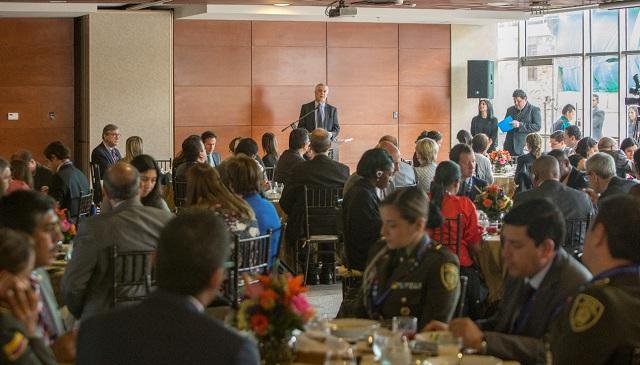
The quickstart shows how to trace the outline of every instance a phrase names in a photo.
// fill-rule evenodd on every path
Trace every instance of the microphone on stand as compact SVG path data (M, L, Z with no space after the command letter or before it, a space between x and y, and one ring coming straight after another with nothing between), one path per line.
M307 113L303 115L297 120L288 125L280 131L283 132L285 132L288 128L295 129L296 128L296 124L309 115L315 112L319 108L320 104L319 103L316 107Z

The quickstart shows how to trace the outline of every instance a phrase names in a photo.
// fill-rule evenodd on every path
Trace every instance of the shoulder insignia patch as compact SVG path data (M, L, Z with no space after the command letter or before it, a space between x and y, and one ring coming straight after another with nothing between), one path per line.
M17 360L26 350L28 345L28 340L19 332L15 332L11 340L2 346L3 351L8 360L13 361Z
M459 269L455 264L451 263L445 263L441 266L440 273L441 281L443 285L448 291L452 291L454 289L458 286L459 278Z
M574 301L570 311L570 325L573 332L583 332L594 326L600 319L606 307L597 299L587 294L579 294Z

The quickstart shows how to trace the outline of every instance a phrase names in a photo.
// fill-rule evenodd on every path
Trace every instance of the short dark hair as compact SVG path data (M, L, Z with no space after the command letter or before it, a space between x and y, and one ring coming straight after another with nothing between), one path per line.
M0 228L0 271L6 271L12 274L17 274L24 270L31 256L34 255L34 244L32 238L28 235L26 233L6 228Z
M108 124L103 127L102 136L103 140L104 139L105 135L111 132L119 129L117 125L113 124Z
M620 150L624 151L626 149L633 146L637 146L637 144L633 138L627 137L621 142L620 146Z
M472 144L471 142L472 150L476 153L483 153L487 150L489 142L489 138L486 134L482 133L477 133L472 139Z
M547 155L554 157L558 162L566 160L568 161L568 157L565 151L559 149L555 149L548 152Z
M520 97L518 98L526 99L527 97L527 95L525 91L521 89L517 89L512 93L512 97Z
M375 148L366 151L362 156L357 165L356 174L366 179L379 177L377 172L393 171L394 167L394 163L391 156L386 150L379 148Z
M552 140L554 140L559 143L564 142L564 132L559 130L552 133L549 138Z
M506 224L517 226L526 226L527 236L534 240L535 246L539 246L545 239L551 239L554 243L554 249L556 250L564 244L566 226L564 216L557 206L547 199L530 199L515 207L506 214L503 221Z
M582 134L578 126L574 125L570 125L564 130L568 136L576 138L578 140L580 140L582 138Z
M456 138L459 143L464 144L471 145L472 137L469 131L462 129L457 132Z
M569 113L567 112L575 111L575 107L573 105L569 104L568 104L563 107L562 112L563 115Z
M229 254L231 243L229 233L224 221L211 210L207 209L188 208L184 210L175 218L169 222L160 234L156 257L156 274L158 287L177 294L194 296L202 292L209 284L211 277L215 271L222 267Z
M48 145L45 149L43 153L45 157L50 160L54 155L58 160L62 160L70 158L70 152L69 148L60 141L54 141Z
M33 234L39 222L40 217L54 208L55 202L49 197L39 192L31 190L20 190L4 196L0 200L0 227L5 227L24 232L30 235Z
M185 139L181 145L182 149L181 154L186 162L195 162L197 161L202 150L202 141L200 136L196 135L191 135Z
M251 138L242 138L237 145L234 151L235 155L241 153L251 157L257 156L259 150L257 142Z
M454 163L459 163L460 157L461 154L465 153L469 154L473 154L473 151L469 145L465 144L457 144L450 150L449 157L450 160L456 162Z
M209 139L213 138L217 139L217 135L214 132L210 131L206 131L201 134L201 139L204 144L207 139Z
M439 142L443 138L441 133L436 130L430 130L432 131L428 131L424 137L425 138L429 138L437 142ZM418 138L421 139L423 138Z
M309 134L307 130L303 128L296 128L291 131L289 135L289 140L288 145L290 150L297 150L303 148L309 140Z
M11 159L14 160L21 160L25 162L26 163L30 163L33 158L33 154L29 150L25 149L22 149L17 151L12 155Z
M585 158L588 158L588 150L598 145L598 142L594 139L590 137L585 137L581 139L580 139L577 144L575 149L575 153Z
M598 102L599 100L599 95L597 94L592 94L592 97L596 99Z
M610 252L612 257L630 260L636 263L640 262L640 231L638 228L640 225L640 199L631 195L621 194L605 198L601 200L598 208L598 213L592 225L592 229L598 224L602 224L606 233Z

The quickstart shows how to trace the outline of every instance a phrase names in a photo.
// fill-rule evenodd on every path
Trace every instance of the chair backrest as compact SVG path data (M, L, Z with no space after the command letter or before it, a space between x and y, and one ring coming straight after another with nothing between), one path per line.
M457 256L459 256L460 250L460 245L462 226L462 214L457 214L455 218L446 218L441 227L433 230L433 237L430 237L434 240L450 249L453 249Z
M99 164L90 161L91 178L93 193L93 200L96 206L100 205L102 198L102 184L101 182L102 178Z
M460 295L459 300L454 313L454 318L460 318L464 316L464 310L467 293L468 281L468 277L461 274L460 279Z
M91 190L89 193L81 195L78 199L78 209L72 217L75 221L77 226L80 222L81 218L85 218L91 215L91 211L93 200L93 194Z
M264 167L264 174L268 181L273 181L274 175L275 167Z
M111 249L111 262L113 270L112 295L112 305L115 306L119 303L134 302L138 302L146 298L155 286L155 274L151 258L153 251L128 251L120 252L115 244Z
M244 282L244 275L246 274L251 278L267 272L270 254L269 253L272 233L270 229L267 234L255 237L242 239L237 236L234 237L234 245L231 256L233 267L229 270L228 283L223 286L225 294L234 306L239 303L239 288L254 282L254 279L249 283Z
M580 259L582 255L584 240L592 218L592 214L588 214L586 218L578 219L566 219L566 235L563 247L569 254L573 255L576 259Z
M331 148L327 151L327 156L331 159L333 160L334 158L334 150L335 149Z
M164 159L156 160L156 162L162 173L172 172L172 159L170 158L168 159Z
M338 235L339 204L342 199L343 190L343 186L309 186L305 185L304 188L305 197L304 228L307 239L312 235Z
M187 186L187 182L185 181L175 181L174 179L173 184L173 190L174 204L176 208L180 208L184 206L186 202Z

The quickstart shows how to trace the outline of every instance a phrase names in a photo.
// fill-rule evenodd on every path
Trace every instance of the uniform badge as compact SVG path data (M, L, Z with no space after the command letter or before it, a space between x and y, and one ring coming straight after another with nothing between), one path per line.
M13 362L19 358L26 351L28 344L28 340L19 332L15 332L11 340L7 343L3 345L3 351L7 359Z
M452 291L454 289L458 286L459 278L459 271L458 267L454 264L450 263L446 263L441 266L440 273L441 281L443 285L448 291Z
M400 308L400 315L405 316L411 315L410 314L411 312L409 307L404 306Z
M570 310L570 323L571 329L575 332L583 332L591 328L598 322L605 310L605 306L597 299L587 294L579 294L576 298Z

